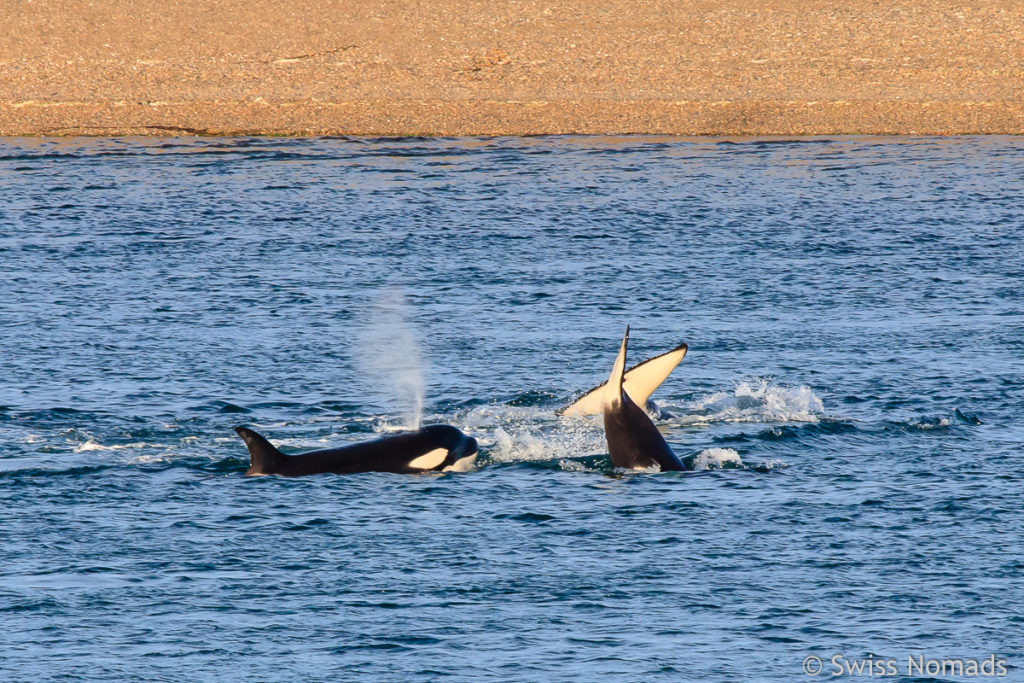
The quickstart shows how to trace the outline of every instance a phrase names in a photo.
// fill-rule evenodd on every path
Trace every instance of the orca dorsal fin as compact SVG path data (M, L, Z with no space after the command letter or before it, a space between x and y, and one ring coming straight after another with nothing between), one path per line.
M628 324L617 356L603 393L603 405L606 406L616 405L622 401L623 393L623 382L628 343L629 335L629 327Z
M684 343L669 351L644 361L624 372L623 387L635 404L644 408L653 393L668 377L685 356L688 350L688 345ZM602 412L605 382L584 393L569 405L558 410L556 414L566 416L596 415Z
M264 437L252 430L245 427L239 426L234 429L246 444L250 454L250 466L245 475L257 475L272 474L276 472L280 459L286 457Z

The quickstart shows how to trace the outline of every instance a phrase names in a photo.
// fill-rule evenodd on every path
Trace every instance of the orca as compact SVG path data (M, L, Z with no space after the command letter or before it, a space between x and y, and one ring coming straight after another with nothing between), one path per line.
M326 473L342 474L366 472L413 473L433 471L464 471L472 467L479 447L476 440L450 425L429 425L418 430L389 436L332 449L320 450L293 455L285 455L258 433L240 425L235 430L247 445L250 455L250 466L245 476L276 475L290 477Z
M655 415L661 414L660 410L650 398L651 394L664 382L674 369L684 358L688 350L687 344L683 343L669 351L635 365L624 373L623 387L634 403ZM556 415L567 416L599 415L603 412L604 391L607 381L582 394L570 404L556 411Z
M662 471L681 471L687 469L670 447L644 410L636 404L624 388L624 372L630 330L627 326L616 360L602 395L602 410L606 439L612 463L615 468L646 469L658 465Z

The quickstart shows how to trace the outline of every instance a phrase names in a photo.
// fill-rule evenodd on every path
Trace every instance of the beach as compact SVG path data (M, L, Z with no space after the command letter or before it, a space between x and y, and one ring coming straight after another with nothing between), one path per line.
M130 3L36 0L8 6L0 35L0 135L302 135L423 136L641 133L683 135L1024 134L1024 21L1015 2L988 1L952 6L942 2L842 3L742 0L735 2L511 2L498 5L465 0L426 3L299 1L292 3L140 0Z

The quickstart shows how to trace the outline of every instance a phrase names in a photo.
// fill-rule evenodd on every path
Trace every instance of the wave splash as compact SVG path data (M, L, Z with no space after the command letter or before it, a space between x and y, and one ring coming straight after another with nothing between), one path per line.
M680 407L666 406L675 416L669 419L668 423L683 425L714 422L818 422L824 410L823 401L808 386L788 387L772 384L766 379L756 378L739 382L732 391L719 391Z
M732 449L726 448L710 448L702 451L694 458L692 466L695 471L703 471L717 469L742 468L744 464L738 452Z
M496 463L535 462L572 458L602 453L606 449L603 431L584 421L560 421L555 419L552 411L537 407L493 406L480 406L473 409L460 420L458 426L465 431L474 435L486 450L488 462Z

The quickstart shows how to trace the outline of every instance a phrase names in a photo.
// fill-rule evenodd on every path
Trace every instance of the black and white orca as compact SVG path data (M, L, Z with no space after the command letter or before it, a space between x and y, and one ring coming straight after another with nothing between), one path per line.
M623 382L624 389L634 403L654 415L660 415L661 411L650 398L653 393L667 378L686 355L688 348L687 344L683 343L669 351L644 361L625 371ZM604 392L608 382L604 382L583 394L568 405L555 412L561 416L578 416L603 414Z
M644 470L658 465L662 471L681 471L687 469L670 447L643 408L639 407L624 389L624 373L629 335L628 325L613 369L602 393L602 410L607 444L613 467Z
M250 466L245 475L250 476L275 474L290 477L326 473L343 474L365 472L415 473L433 471L464 471L472 468L477 455L478 445L476 440L450 425L428 425L416 431L387 436L338 448L314 451L293 455L284 454L258 433L245 427L237 427L236 431L246 443L250 454Z

